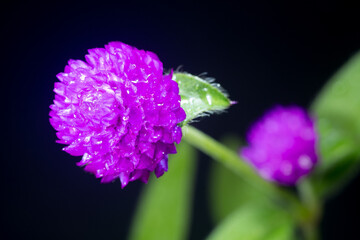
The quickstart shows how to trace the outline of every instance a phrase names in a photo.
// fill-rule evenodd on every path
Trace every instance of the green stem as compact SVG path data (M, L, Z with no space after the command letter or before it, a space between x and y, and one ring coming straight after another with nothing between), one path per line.
M319 236L317 229L317 227L313 225L309 224L304 224L303 226L302 224L302 229L304 236L305 239L308 240L318 240L320 239Z
M309 215L307 217L300 225L304 234L305 239L310 240L319 240L319 235L317 230L318 228L319 221L321 217L322 211L322 205L318 197L315 193L312 185L308 179L303 179L298 186L298 190L300 195L301 200L308 210Z
M304 207L295 195L290 192L278 187L275 185L262 179L251 167L240 158L238 154L197 129L190 126L183 127L184 131L183 141L184 140L219 162L223 164L228 168L240 176L246 182L261 191L273 201L288 205L287 206L297 221L302 221L308 214L308 209Z

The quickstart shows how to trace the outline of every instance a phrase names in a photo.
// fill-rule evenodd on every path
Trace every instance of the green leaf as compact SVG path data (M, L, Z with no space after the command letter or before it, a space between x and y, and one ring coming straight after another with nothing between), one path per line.
M196 163L196 154L195 149L183 142L177 146L178 153L169 157L169 171L158 179L153 178L148 185L146 185L139 202L130 233L129 240L182 240L187 238L190 223L191 205L193 192Z
M312 106L312 110L317 120L317 126L319 134L319 150L321 158L321 162L317 168L312 180L318 194L322 196L326 196L338 189L356 174L360 167L360 70L360 52L345 64L330 80L319 95Z
M227 217L210 235L207 239L210 240L224 240L222 239L231 240L261 240L265 239L287 240L295 239L294 234L294 224L289 215L275 207L265 204L260 205L258 204L250 203L245 206L240 208L232 214Z
M191 120L208 113L216 112L224 110L231 105L231 101L227 98L226 94L219 89L216 85L211 83L204 80L199 77L186 73L178 73L174 73L174 80L179 84L179 90L181 98L181 107L185 110L186 114L186 118L182 124L185 125Z
M249 202L257 202L260 204L267 200L261 192L245 183L244 180L227 168L218 162L212 161L209 179L209 199L211 214L215 223L218 223L225 219L227 216L240 207ZM230 148L236 150L241 146L241 142L236 136L227 136L222 142Z

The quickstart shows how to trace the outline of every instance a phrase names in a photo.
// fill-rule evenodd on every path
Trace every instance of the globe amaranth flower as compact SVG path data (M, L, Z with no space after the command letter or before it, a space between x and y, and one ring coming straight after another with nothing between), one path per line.
M314 126L314 121L308 115L306 111L299 107L295 106L287 107L277 106L268 112L258 121L253 125L248 133L247 138L249 146L241 149L241 156L247 161L252 164L262 177L268 180L277 182L284 185L293 185L303 176L308 174L313 168L318 161L318 157L316 151L316 145L317 137Z
M67 145L63 150L74 156L82 156L82 160L77 165L85 166L85 170L94 174L104 182L109 182L119 178L123 188L131 181L139 179L143 182L147 182L150 172L154 171L158 178L167 170L168 154L176 153L175 143L180 143L182 136L182 132L178 124L184 120L186 116L184 111L180 106L180 98L178 85L172 78L172 73L163 76L163 65L155 54L148 51L140 50L120 42L111 42L103 48L90 49L85 57L87 61L75 60L70 60L63 73L58 73L57 78L61 81L55 83L54 93L56 93L54 103L50 107L50 123L57 130L58 142Z

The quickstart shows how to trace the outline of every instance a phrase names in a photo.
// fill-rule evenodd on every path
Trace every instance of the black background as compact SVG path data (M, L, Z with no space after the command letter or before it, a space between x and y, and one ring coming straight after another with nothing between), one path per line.
M359 7L352 4L328 1L270 3L265 0L250 3L237 1L201 2L128 2L117 1L111 4L105 1L67 2L14 2L10 5L2 7L1 22L2 54L1 95L3 104L1 118L5 120L2 131L1 172L2 191L1 202L1 238L7 239L125 239L142 183L132 183L122 191L119 182L101 185L98 180L75 165L78 159L61 151L62 145L55 144L56 136L48 120L49 107L54 96L52 91L56 73L62 72L68 59L83 59L87 49L102 46L110 41L119 40L139 48L155 52L163 62L166 69L175 68L182 64L184 70L194 74L208 72L208 76L214 77L229 93L232 99L239 102L224 114L205 118L195 125L218 139L225 133L234 133L244 137L248 126L267 109L275 104L296 104L307 107L329 77L353 54L360 49ZM326 212L322 225L323 239L355 239L358 232L359 201L357 185L360 181L358 177L326 205ZM207 210L206 182L209 159L202 154L197 176L196 197L191 228L190 239L202 239L208 234L212 227Z

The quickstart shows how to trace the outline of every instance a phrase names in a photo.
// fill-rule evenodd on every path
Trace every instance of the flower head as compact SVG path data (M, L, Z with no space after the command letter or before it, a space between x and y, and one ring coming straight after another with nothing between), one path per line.
M268 180L274 181L286 185L292 185L296 183L298 179L310 172L316 163L318 159L316 152L316 134L313 121L302 108L294 106L290 107L283 107L279 106L274 108L267 113L257 122L253 125L248 133L247 138L249 146L241 149L241 154L243 158L254 166L262 177Z
M154 171L157 177L161 176L167 169L167 155L176 153L175 142L180 143L182 132L178 124L186 118L185 112L180 106L180 98L178 85L172 78L172 73L163 76L163 66L157 56L151 52L140 50L120 42L111 42L103 48L88 49L89 54L85 56L86 61L76 60L70 60L63 73L58 73L57 78L61 81L55 83L54 93L56 93L54 103L50 107L50 123L57 130L58 142L67 145L63 150L74 156L82 156L82 160L77 165L85 166L85 170L94 174L104 182L109 182L119 178L123 188L131 181L138 179L147 183L150 172Z

